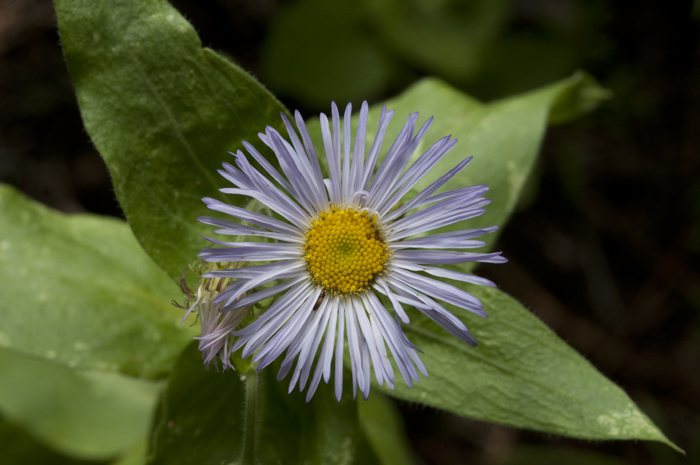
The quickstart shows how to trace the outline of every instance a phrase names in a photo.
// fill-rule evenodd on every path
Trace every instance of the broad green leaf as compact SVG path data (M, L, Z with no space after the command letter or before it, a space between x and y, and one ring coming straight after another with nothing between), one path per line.
M147 433L161 383L131 378L115 373L106 373L90 370L74 370L47 363L0 348L0 414L10 422L23 428L34 436L58 451L77 458L100 460L111 458L139 442Z
M110 465L145 465L147 461L149 444L148 443L148 438L146 437L136 445L124 452L117 460L113 461Z
M32 465L36 464L40 465L44 464L57 465L96 465L101 462L86 461L65 456L54 451L44 445L20 428L0 419L0 444L2 444L2 463L5 465Z
M358 2L350 0L301 0L284 6L271 24L262 57L262 73L264 80L276 93L289 95L309 105L325 110L332 100L346 101L377 98L385 90L394 72L394 64L391 58L380 46L379 42L366 32L368 24L364 21L362 8L358 8Z
M179 325L181 311L173 307L171 299L182 299L182 293L140 248L128 226L121 220L84 214L66 215L50 209L25 197L9 186L0 186L0 278L4 302L0 327L0 347L72 368L92 368L150 378L166 376L177 357L193 334L189 327Z
M305 403L303 394L298 392L287 394L287 384L275 381L275 369L266 369L259 373L251 370L247 373L206 371L196 347L193 343L183 354L176 366L164 397L154 426L150 464L176 465L233 463L252 465L256 463L313 464L346 464L352 462L358 439L356 411L352 401L345 399L338 404L327 385L322 384L311 402Z
M192 26L165 0L118 0L94 2L89 0L56 0L56 6L61 43L76 90L81 113L87 131L109 168L118 199L137 238L148 254L174 279L178 279L206 243L198 234L210 234L210 228L198 223L195 217L209 214L200 198L207 196L216 197L226 181L215 172L224 160L233 161L227 153L241 148L241 140L254 141L267 124L279 124L283 106L248 74L201 44Z
M659 441L676 448L622 390L604 376L513 298L496 289L470 285L468 290L482 301L489 314L489 319L476 319L466 311L451 307L455 314L467 323L480 345L474 348L461 343L418 312L411 314L411 323L402 327L411 342L425 353L420 356L430 374L411 389L398 382L394 391L381 387L384 392L395 397L444 409L470 418L579 438L594 439L635 439Z
M372 449L382 465L405 465L415 462L400 413L392 400L378 392L374 392L367 401L357 401L358 416L361 428Z
M571 77L534 91L484 105L438 79L426 79L416 84L397 97L386 102L387 108L395 110L395 116L385 136L387 148L398 134L409 113L420 112L418 126L434 115L434 120L430 130L416 151L416 156L424 151L440 138L449 135L459 140L457 144L414 188L414 193L426 187L441 175L467 157L474 156L471 164L442 189L447 190L469 185L486 184L491 188L486 196L494 199L483 216L453 225L451 229L474 228L492 225L503 226L518 203L519 195L536 161L539 150L551 113L556 111L558 123L573 119L598 105L608 95L589 77L581 72ZM370 110L369 127L376 128L381 108L377 105ZM492 234L487 240L491 244L496 242Z
M578 80L577 85L566 86L559 91L557 95L549 115L549 123L553 125L567 123L577 118L581 115L591 111L598 107L600 103L613 97L612 91L600 87L596 81L589 75L580 72L575 74L572 79Z

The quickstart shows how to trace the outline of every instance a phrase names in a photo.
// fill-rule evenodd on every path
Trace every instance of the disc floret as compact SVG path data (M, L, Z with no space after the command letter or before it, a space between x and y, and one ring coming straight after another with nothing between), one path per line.
M312 223L306 235L306 241L304 246L305 256L312 279L316 284L321 285L326 293L335 294L357 293L366 290L384 269L389 255L388 249L377 225L377 215L364 210L331 208L323 212Z

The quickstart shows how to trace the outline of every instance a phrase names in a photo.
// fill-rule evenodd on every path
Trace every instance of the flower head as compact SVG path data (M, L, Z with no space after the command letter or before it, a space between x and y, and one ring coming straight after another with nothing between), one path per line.
M198 220L217 227L216 234L249 237L233 243L207 238L222 247L202 249L200 259L220 264L201 276L213 280L227 280L227 285L213 296L196 303L202 314L201 346L207 363L219 355L226 369L231 352L242 348L243 359L252 355L260 370L285 354L277 379L282 379L291 371L290 393L298 382L300 391L308 384L307 401L312 397L322 378L327 384L333 370L336 398L342 397L343 357L347 341L355 396L358 386L365 398L369 395L371 370L378 383L394 388L394 364L409 387L418 379L418 373L428 374L415 348L405 336L401 324L411 322L403 306L414 307L461 341L477 345L466 326L439 302L445 302L486 317L479 299L442 279L494 286L490 281L473 275L433 266L473 261L495 263L506 261L499 253L473 253L453 250L477 248L486 244L474 239L496 230L497 226L425 235L425 233L480 215L490 200L482 197L488 188L480 184L439 193L439 189L469 164L471 157L465 159L410 199L403 198L457 142L448 136L437 141L410 165L409 161L432 123L432 117L415 133L418 114L411 114L381 162L377 162L393 112L383 107L374 141L366 154L367 102L361 108L354 143L351 132L351 105L347 106L342 122L337 107L333 103L331 121L322 113L320 120L329 178L324 178L318 156L301 115L295 114L298 133L283 113L288 140L269 126L259 139L273 151L282 170L278 171L251 144L243 143L248 154L237 151L234 166L225 162L219 173L235 186L220 191L257 200L268 212L251 211L210 198L202 199L210 209L235 217L239 222L203 217ZM274 299L261 314L251 316L251 307Z
M209 278L200 281L196 289L192 290L188 288L184 272L181 281L181 287L186 297L186 305L190 305L182 321L183 323L191 311L197 309L201 327L201 335L199 339L199 349L202 353L205 366L209 367L213 363L217 368L220 361L223 370L234 369L231 359L233 349L234 337L231 330L241 324L247 315L247 309L243 309L236 312L222 312L222 303L215 299L233 280L225 277ZM205 264L199 261L192 270L199 275L221 269L217 264ZM240 264L236 262L228 262L223 264L228 268L234 268ZM191 299L196 299L190 306ZM180 308L188 308L179 305Z

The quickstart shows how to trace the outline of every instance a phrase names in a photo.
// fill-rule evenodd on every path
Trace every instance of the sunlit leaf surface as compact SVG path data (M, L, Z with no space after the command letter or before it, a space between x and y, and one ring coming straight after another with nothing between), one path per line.
M659 441L674 446L622 390L599 372L591 364L559 338L515 299L496 289L473 286L467 289L481 300L489 313L489 319L478 319L457 308L451 308L468 326L481 345L475 348L463 344L450 336L425 317L414 311L411 323L403 326L407 337L425 353L421 356L431 376L410 389L398 382L395 391L382 390L396 397L438 407L471 418L518 427L537 430L573 437L592 439L638 439Z
M9 421L23 428L37 438L54 449L70 456L86 459L108 459L137 444L147 433L153 411L162 383L132 378L116 373L105 373L92 370L73 370L17 354L5 349L0 349L0 413ZM31 456L24 455L24 460L29 460Z
M253 141L266 124L279 125L282 105L247 73L209 49L203 48L193 27L165 0L146 1L119 1L57 0L56 7L62 47L75 85L82 117L88 133L108 166L118 199L137 238L148 254L174 279L178 279L203 246L202 234L208 233L210 229L196 221L196 217L208 214L201 197L217 197L225 182L216 172L229 151L241 149L241 140Z
M179 324L181 311L173 307L171 299L182 300L182 293L140 248L128 226L120 220L92 215L65 215L32 201L8 186L0 186L0 278L3 285L3 307L0 322L0 347L71 368L91 368L149 378L164 377L193 334L191 329Z

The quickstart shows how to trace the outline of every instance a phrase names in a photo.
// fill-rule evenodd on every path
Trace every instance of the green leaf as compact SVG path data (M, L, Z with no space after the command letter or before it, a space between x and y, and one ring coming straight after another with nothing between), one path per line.
M402 327L410 341L424 353L421 357L430 375L411 389L399 382L393 392L382 386L382 391L395 397L432 406L474 419L579 438L594 439L635 439L659 441L677 449L620 388L606 378L513 298L496 289L470 285L467 290L480 299L489 313L489 319L476 319L466 311L452 307L452 311L469 326L480 345L474 349L453 338L427 318L415 311L411 316L411 323Z
M59 465L85 465L96 464L100 462L86 461L65 456L54 451L44 445L20 428L0 419L0 443L3 447L2 454L3 465L10 465L44 464Z
M125 449L138 443L147 433L161 383L130 378L116 373L105 373L89 370L74 370L39 361L0 348L0 412L10 422L23 428L34 436L60 452L76 458L102 460L114 457Z
M378 458L381 465L403 465L415 462L400 413L393 400L375 391L367 401L358 401L357 405L359 422L363 432L373 451Z
M553 125L567 123L596 108L603 101L611 99L613 95L612 91L600 87L595 79L588 75L582 72L578 72L572 77L579 80L579 85L569 86L565 88L558 94L550 112L549 119L549 123Z
M149 255L174 279L178 279L206 243L198 234L209 234L210 228L196 222L196 217L209 214L200 198L207 196L214 197L226 181L215 172L228 157L227 151L241 149L241 140L253 141L266 124L280 125L279 113L285 108L250 75L202 45L193 27L164 0L120 0L116 1L56 0L56 6L61 43L75 85L82 117L87 131L109 168L118 199L138 240Z
M180 312L171 305L171 298L182 299L182 293L140 248L124 221L91 215L65 215L30 200L8 186L0 186L0 279L3 297L3 310L0 322L0 347L72 368L93 368L151 378L164 377L193 333L178 323Z
M110 465L145 465L147 461L148 451L148 438L146 437L134 446L124 452L117 460L113 461Z
M370 99L379 95L385 90L394 72L395 65L391 58L367 32L367 25L363 20L362 10L356 1L348 0L329 2L325 0L304 0L284 5L271 24L262 57L262 73L265 81L275 92L288 95L307 104L326 110L332 100L343 101Z
M193 343L183 354L176 366L161 405L153 433L150 464L165 464L169 465L201 463L211 464L226 463L255 464L279 463L292 464L351 464L358 439L355 407L352 401L346 399L337 404L329 388L323 383L310 403L304 403L304 394L296 392L287 395L287 385L274 380L275 371L272 367L261 372L251 371L246 373L206 371L196 347Z
M392 141L398 134L409 113L420 112L419 126L432 115L434 120L430 130L416 151L415 157L443 136L450 135L458 140L457 145L413 189L414 194L426 187L441 175L467 157L475 157L469 166L447 183L443 191L469 185L486 184L491 188L487 195L493 199L484 215L452 226L451 229L504 225L518 203L519 195L535 164L550 115L554 108L560 116L558 120L572 119L592 109L604 99L605 92L589 77L581 72L571 77L534 91L487 104L483 104L441 81L431 78L419 82L397 97L386 102L387 108L395 110L395 116L385 136L386 141ZM369 127L376 128L381 107L375 105L370 111ZM487 241L492 245L496 241L492 234Z

